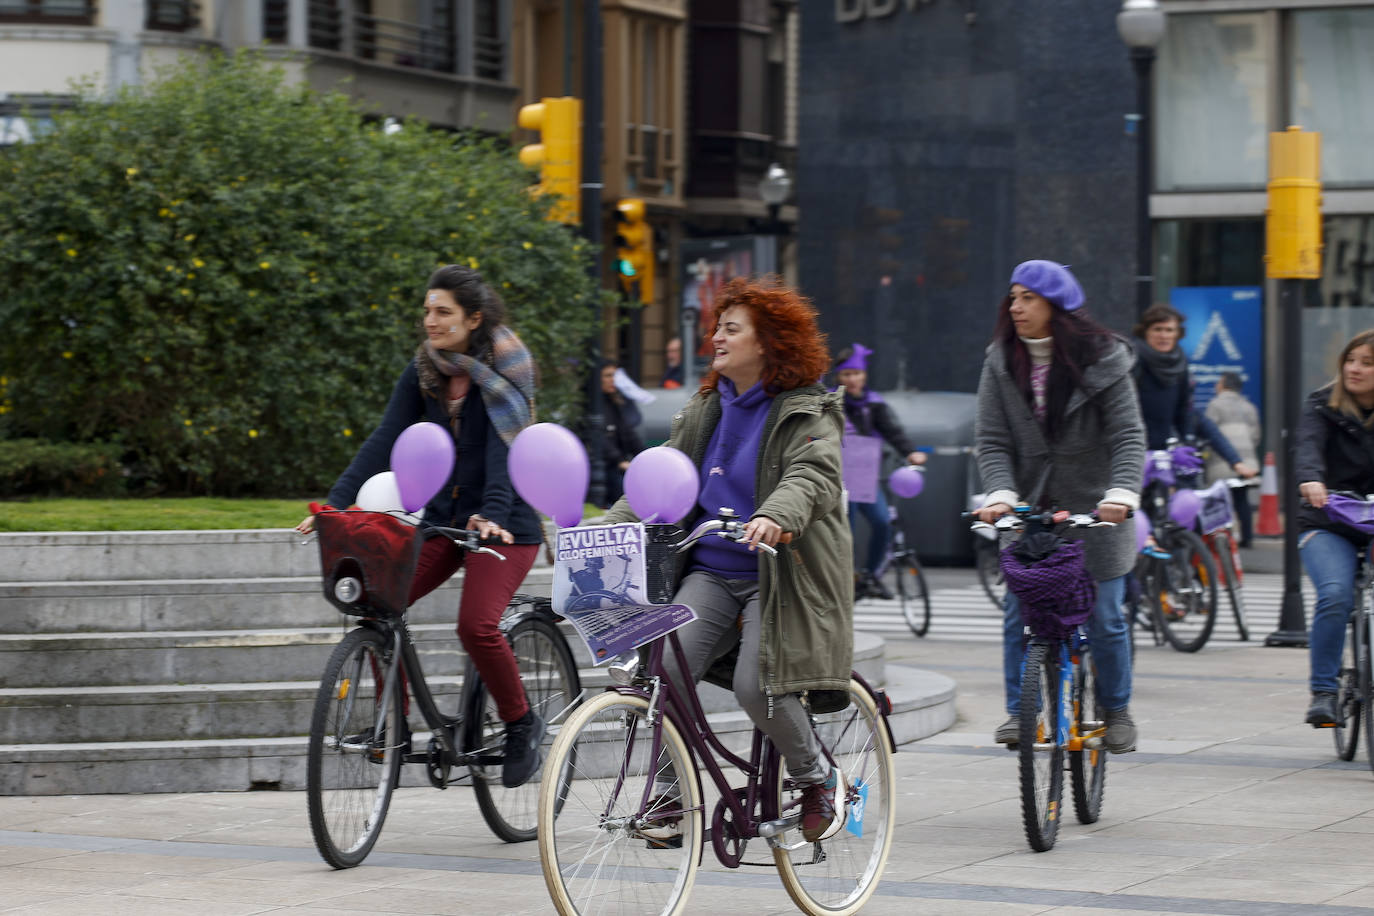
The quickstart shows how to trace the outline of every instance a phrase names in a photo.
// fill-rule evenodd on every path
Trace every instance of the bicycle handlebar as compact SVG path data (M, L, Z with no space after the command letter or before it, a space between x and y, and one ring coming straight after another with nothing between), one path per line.
M975 519L969 530L975 531L988 530L999 531L1022 530L1029 521L1037 521L1045 525L1064 525L1070 528L1116 527L1117 523L1105 521L1098 518L1097 513L1070 513L1065 510L1054 510L1036 511L1031 506L1022 505L1014 508L1012 512L1004 515L991 524L983 521L973 512L963 512L960 517L965 520Z
M734 510L728 507L721 507L717 518L707 520L699 524L676 548L676 553L684 552L704 538L713 534L718 537L738 543L744 540L743 524ZM754 546L773 556L778 555L775 548L760 542ZM790 543L793 537L791 532L783 532L779 539L779 543Z
M450 539L459 548L467 551L491 555L503 561L507 559L504 555L493 549L482 544L479 535L475 530L454 528L429 524L423 524L425 530L435 532Z

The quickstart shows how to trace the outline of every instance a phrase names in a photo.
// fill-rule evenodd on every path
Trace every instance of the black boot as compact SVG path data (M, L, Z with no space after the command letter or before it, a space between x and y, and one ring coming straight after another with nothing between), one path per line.
M1331 727L1337 723L1336 695L1332 693L1324 692L1315 692L1312 696L1312 701L1306 715L1306 722L1316 728Z
M540 763L539 748L546 731L546 723L529 709L521 719L507 723L502 774L503 785L508 788L514 788L523 784L534 774Z

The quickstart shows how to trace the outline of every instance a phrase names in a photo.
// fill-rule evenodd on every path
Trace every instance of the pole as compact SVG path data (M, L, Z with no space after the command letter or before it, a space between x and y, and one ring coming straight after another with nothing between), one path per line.
M1136 73L1137 103L1137 159L1136 192L1137 214L1136 241L1136 295L1137 315L1142 314L1153 302L1152 227L1149 210L1152 170L1151 71L1156 54L1153 47L1132 47L1131 60Z
M589 368L586 393L587 407L586 419L587 451L590 466L588 500L596 506L604 505L606 489L603 449L605 425L600 381L601 287L601 247L602 233L601 201L603 184L601 171L603 106L602 91L602 38L600 0L583 0L583 98L581 214L583 235L594 252L589 268L594 298L591 304L596 320L589 346Z
M1296 467L1297 429L1299 418L1301 374L1301 290L1303 281L1299 279L1277 279L1284 337L1283 345L1282 418L1283 425L1281 446L1284 459L1281 471L1280 502L1284 516L1284 585L1278 629L1265 638L1265 646L1304 647L1309 644L1300 584L1300 562L1298 546L1298 510L1299 498Z

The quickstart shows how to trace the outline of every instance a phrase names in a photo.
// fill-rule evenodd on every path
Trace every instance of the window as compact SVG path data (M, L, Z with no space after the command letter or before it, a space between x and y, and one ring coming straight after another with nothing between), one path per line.
M455 11L457 0L354 0L348 5L335 0L308 0L307 40L309 47L339 52L382 63L447 73L456 72ZM287 0L267 0L264 4L264 36L269 42L284 43L289 40L289 5ZM478 35L476 58L480 67L491 59L492 50L481 41L482 27L492 21L493 9L484 2L477 7ZM351 8L351 21L345 22L345 8ZM495 26L499 31L499 19L495 19Z
M641 194L674 196L679 167L674 150L674 115L677 109L673 96L673 75L677 51L676 34L678 25L661 20L637 18L628 22L630 56L626 70L632 76L627 87L626 187Z
M146 11L146 28L150 31L154 30L182 32L192 30L199 26L200 4L194 0L147 0Z
M1267 144L1269 101L1268 21L1265 12L1170 15L1156 66L1156 187L1162 191L1213 189L1262 188L1267 180Z
M1296 11L1292 13L1290 37L1291 59L1289 76L1290 122L1321 133L1321 175L1324 186L1374 184L1374 158L1369 153L1374 144L1374 8Z
M0 23L30 23L92 25L94 21L96 6L95 0L0 0Z

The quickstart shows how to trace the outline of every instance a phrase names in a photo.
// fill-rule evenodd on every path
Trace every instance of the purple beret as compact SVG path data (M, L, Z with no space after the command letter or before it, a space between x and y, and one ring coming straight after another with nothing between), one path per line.
M1082 288L1067 266L1049 260L1029 260L1017 265L1011 274L1010 284L1019 284L1037 293L1066 311L1076 310L1084 304L1085 298Z

